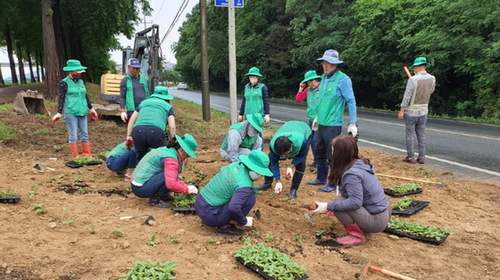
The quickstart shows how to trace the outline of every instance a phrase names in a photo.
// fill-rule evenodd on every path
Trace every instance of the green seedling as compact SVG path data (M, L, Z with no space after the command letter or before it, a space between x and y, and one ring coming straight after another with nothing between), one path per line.
M151 246L155 246L155 245L160 243L159 239L158 241L157 238L157 233L154 233L151 238L151 239L146 241L147 244Z
M33 206L32 209L39 213L44 213L51 208L45 208L43 207L43 203L33 203L32 206Z
M213 244L217 242L219 240L209 237L208 240L209 243Z
M56 152L60 151L64 148L60 145L57 145L53 147Z
M190 194L176 193L174 197L173 205L177 207L188 207L193 206L196 200L196 194Z
M259 232L253 232L252 234L257 237L261 235Z
M392 208L401 211L403 211L408 208L415 199L414 198L410 198L405 196L403 200L398 200L396 203L392 204L391 205Z
M315 231L315 233L316 237L318 237L322 239L323 239L325 231L326 230L319 230Z
M63 224L69 225L73 225L76 221L77 220L70 220L68 221L62 221Z
M89 227L89 231L91 234L95 234L96 232L95 231L95 227L91 226Z
M330 226L328 227L334 228L338 222L339 221L336 221L332 222L328 224Z
M55 221L58 220L58 214L55 214L51 216L51 221Z
M15 195L15 193L10 191L0 191L0 197L7 197Z
M170 241L174 243L180 243L180 239L178 238L171 238Z
M83 178L81 177L77 177L79 178L75 178L75 182L83 182Z
M118 228L114 228L113 234L116 236L121 237L125 234L124 233L122 229Z
M150 260L146 261L138 261L132 262L136 265L134 267L130 268L129 272L125 274L122 274L118 280L130 280L136 279L147 280L166 279L175 279L176 276L172 273L177 264L173 262L168 261L164 263L158 262L154 262Z
M448 234L453 233L446 229L433 226L422 225L417 223L407 222L394 218L395 219L390 219L387 228L399 231L408 234L421 237L433 238L439 241L443 238Z
M298 242L301 243L303 242L303 237L301 236L297 236L293 238L293 240Z
M271 235L267 234L266 233L265 238L266 240L270 242L270 241L274 241L275 237Z
M405 193L418 190L422 188L421 187L419 184L411 183L407 183L409 184L403 184L397 187L390 188L388 189L396 193Z
M252 239L249 235L248 237L246 237L242 240L244 240L244 244L247 245L251 245L252 241Z

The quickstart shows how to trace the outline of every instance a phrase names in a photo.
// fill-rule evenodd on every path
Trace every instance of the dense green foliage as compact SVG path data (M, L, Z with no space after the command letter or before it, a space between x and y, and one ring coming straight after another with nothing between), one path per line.
M446 235L452 233L448 229L433 226L429 226L411 222L407 222L394 218L395 219L390 219L387 228L399 231L408 234L416 236L423 237L432 238L438 240L438 241L445 237Z
M421 187L419 184L411 183L407 183L409 184L403 184L397 187L394 187L388 189L396 193L404 193L416 191L422 188Z
M332 48L338 50L345 64L342 68L352 79L358 106L398 110L407 80L401 67L411 65L415 57L426 56L434 65L427 70L437 78L437 86L430 103L430 113L438 115L479 117L498 121L500 117L500 29L500 5L498 1L486 0L479 3L468 0L390 0L386 1L370 0L341 0L337 1L315 0L278 0L274 1L258 0L247 0L243 9L236 9L236 37L238 94L243 93L244 75L252 66L259 67L272 98L293 98L296 92L297 85L307 70L323 71L314 61L327 49ZM214 6L212 0L207 4L210 79L210 88L214 91L227 92L229 86L227 9ZM174 47L178 63L177 69L192 88L199 87L201 58L199 34L199 6L195 7L180 29L181 37Z
M177 264L173 262L169 261L163 262L165 263L151 261L150 259L145 261L138 261L132 262L136 265L134 267L130 268L129 272L120 276L119 280L156 280L175 279L176 277L173 271Z

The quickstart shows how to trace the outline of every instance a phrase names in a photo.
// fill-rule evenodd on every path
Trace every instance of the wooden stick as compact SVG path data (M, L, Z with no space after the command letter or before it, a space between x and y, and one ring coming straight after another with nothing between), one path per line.
M391 276L395 278L406 280L416 280L416 279L405 276L388 270L372 266L370 266L370 270L371 269L375 271L380 272L387 275Z
M419 182L435 184L443 184L442 182L438 182L426 180L411 178L397 176L384 174L377 173L376 175L379 176L387 177L391 178L407 180L411 181L415 181Z
M404 66L403 68L405 72L408 77L409 78L413 77L412 76L407 66Z

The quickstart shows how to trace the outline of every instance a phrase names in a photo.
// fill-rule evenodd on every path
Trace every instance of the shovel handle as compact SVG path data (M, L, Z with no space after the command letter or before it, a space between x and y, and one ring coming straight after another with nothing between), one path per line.
M387 275L391 276L398 279L407 280L416 280L416 279L405 276L388 270L372 266L370 266L370 270L371 269L375 271L380 272Z
M119 220L125 220L134 218L134 216L124 216L119 218L121 219Z

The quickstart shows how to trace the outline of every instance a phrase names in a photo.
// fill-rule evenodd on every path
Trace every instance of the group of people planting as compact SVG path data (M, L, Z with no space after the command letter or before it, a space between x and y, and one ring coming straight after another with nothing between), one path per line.
M246 85L237 123L229 127L220 147L220 156L231 163L223 167L200 191L196 185L188 185L178 178L187 158L196 158L197 142L191 134L176 135L175 116L170 102L173 98L166 87L157 86L149 97L145 81L136 72L137 61L130 60L128 66L132 75L127 75L122 84L121 119L128 122L126 140L112 149L106 161L107 167L113 171L126 170L125 179L130 181L132 191L137 197L148 198L148 205L163 208L171 207L167 202L173 200L172 192L197 194L195 205L196 213L205 225L217 228L216 235L242 235L245 231L239 227L253 227L253 218L248 215L255 204L257 192L271 189L275 180L274 191L277 195L284 191L282 177L291 183L288 195L291 199L295 199L306 169L306 161L310 146L314 160L313 165L317 172L316 178L306 184L313 185L325 185L318 189L325 192L336 191L337 196L330 202L314 202L315 208L312 212L334 215L343 224L348 235L337 240L342 245L356 245L366 242L366 234L380 232L387 226L391 213L390 204L377 178L370 160L359 155L357 143L358 131L355 100L351 79L338 68L342 64L337 51L330 49L315 61L322 66L323 74L319 75L313 70L306 72L297 92L296 101L307 101L307 115L309 122L289 121L282 125L271 138L267 156L263 151L263 127L270 122L269 89L260 81L262 77L259 68L253 67L245 75L250 79ZM83 151L86 156L90 155L86 125L87 108L94 115L84 87L77 76L85 69L78 61L70 60L65 68L69 73L60 90L65 92L54 122L61 118L63 107L69 134L70 148L74 157L79 155L76 146L76 130L80 130ZM413 92L407 89L403 105L408 107L403 114L414 109L423 110L423 105L415 104L415 91L418 98L418 82L412 83ZM349 123L346 135L341 135L346 104L349 112ZM282 176L279 161L291 158L285 172ZM413 64L420 70L427 62L421 59ZM423 163L425 149L419 148L419 163ZM264 184L255 187L254 182L264 175ZM419 122L413 115L410 120ZM409 154L405 161L411 163ZM422 133L422 125L416 128Z

